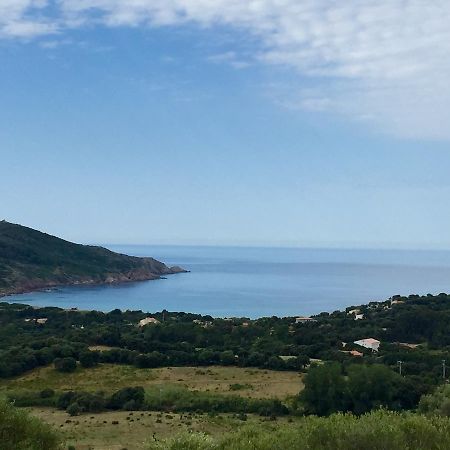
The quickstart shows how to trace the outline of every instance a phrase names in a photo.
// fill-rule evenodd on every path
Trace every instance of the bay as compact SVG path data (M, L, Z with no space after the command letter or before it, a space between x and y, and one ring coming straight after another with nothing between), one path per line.
M162 310L192 312L221 317L245 317L310 315L325 311L331 311L376 300L384 300L395 294L424 294L450 291L450 251L308 249L290 248L179 246L110 246L111 250L138 256L152 256L170 265L180 265L192 272L172 275L166 279L106 286L65 287L45 292L36 292L8 297L6 301L25 303L38 306L76 307L80 309L109 311L116 308L154 312Z

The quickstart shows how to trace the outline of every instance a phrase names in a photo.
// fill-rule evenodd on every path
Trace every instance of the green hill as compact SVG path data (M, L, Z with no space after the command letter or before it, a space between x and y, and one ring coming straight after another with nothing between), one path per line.
M17 224L1 221L0 226L0 295L25 292L54 286L84 284L98 284L157 279L164 275L185 271L178 267L168 267L163 263L152 258L139 258L116 253L102 247L76 244Z

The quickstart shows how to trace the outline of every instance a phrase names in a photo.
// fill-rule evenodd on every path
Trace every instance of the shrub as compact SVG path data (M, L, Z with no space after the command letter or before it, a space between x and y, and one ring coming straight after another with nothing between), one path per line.
M294 424L287 424L275 426L263 425L246 426L236 431L225 433L214 439L199 433L184 434L161 442L149 442L147 449L152 450L160 449L171 450L179 450L183 449L196 450L212 449L219 450L265 450L282 449L305 450L394 450L402 449L409 450L437 450L447 448L450 440L450 420L446 418L438 418L428 419L424 416L409 414L402 414L380 410L359 417L349 414L335 414L327 418L312 416L302 418Z
M75 371L77 366L76 360L72 357L67 357L63 358L55 358L54 363L55 369L61 372L68 373Z
M128 387L120 390L114 393L111 397L108 403L108 407L115 410L120 409L125 409L125 405L130 405L129 401L134 401L133 406L134 410L140 408L144 401L145 393L144 389L141 387Z
M79 359L81 366L87 368L94 367L98 362L99 357L98 352L86 351L82 351L84 352L80 352Z
M55 395L55 391L52 389L48 388L43 390L40 392L40 397L43 398L49 398L54 396Z
M58 434L52 430L50 426L29 415L24 411L16 408L4 400L0 400L0 448L3 450L56 450L61 448L61 440Z
M434 393L427 395L422 396L419 405L419 411L428 415L438 415L443 416L450 417L450 385L443 385L436 389Z
M81 410L81 409L80 405L76 402L72 403L67 407L67 413L71 416L75 416L80 414Z

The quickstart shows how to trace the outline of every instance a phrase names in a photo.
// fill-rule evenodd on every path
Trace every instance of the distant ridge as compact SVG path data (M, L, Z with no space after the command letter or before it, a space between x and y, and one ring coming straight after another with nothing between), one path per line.
M66 285L93 284L105 284L134 281L152 280L160 278L165 275L187 271L179 267L169 267L154 258L140 258L116 253L102 247L76 244L27 227L2 220L0 224L0 296Z

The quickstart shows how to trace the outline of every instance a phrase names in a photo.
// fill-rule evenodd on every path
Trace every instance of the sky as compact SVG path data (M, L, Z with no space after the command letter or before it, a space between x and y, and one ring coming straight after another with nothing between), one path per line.
M450 82L450 3L446 0L248 0L0 0L0 217L82 243L303 246L310 247L433 248L450 249Z

